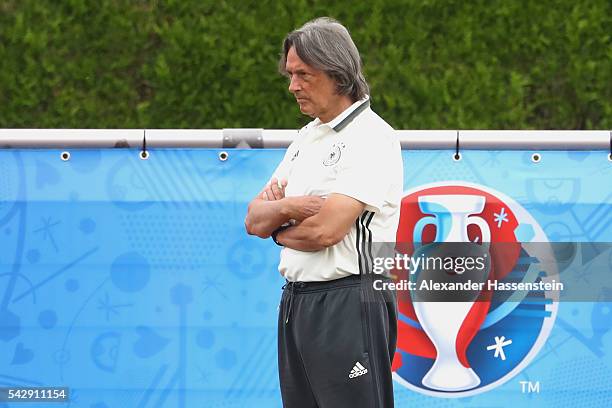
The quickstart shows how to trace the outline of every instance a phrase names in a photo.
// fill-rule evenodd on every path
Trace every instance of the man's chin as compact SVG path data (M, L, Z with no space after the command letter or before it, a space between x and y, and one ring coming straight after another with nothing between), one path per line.
M306 115L314 118L315 117L313 112L310 110L308 106L304 106L300 104L298 105L301 112L302 113Z

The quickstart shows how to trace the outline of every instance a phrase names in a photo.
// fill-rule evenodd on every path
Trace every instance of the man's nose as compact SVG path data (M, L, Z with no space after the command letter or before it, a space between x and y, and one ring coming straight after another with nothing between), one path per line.
M301 88L301 86L298 79L297 80L296 76L291 76L290 79L289 88L288 88L290 92L294 93L300 90Z

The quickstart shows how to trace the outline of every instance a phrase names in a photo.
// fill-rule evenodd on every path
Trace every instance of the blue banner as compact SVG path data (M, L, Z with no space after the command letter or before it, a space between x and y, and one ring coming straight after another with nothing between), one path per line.
M67 387L70 393L68 406L95 408L136 407L281 407L276 358L276 318L283 280L277 271L278 247L270 241L248 236L243 228L247 204L261 189L284 154L284 150L228 150L228 160L219 160L220 149L151 149L149 160L142 160L134 150L75 150L65 162L57 150L0 150L0 388ZM400 342L394 363L396 406L521 406L530 403L540 406L608 406L612 388L612 311L610 302L556 302L543 296L533 308L526 303L506 312L491 307L479 332L466 342L463 350L479 384L453 391L445 385L423 380L436 358L427 339L410 310L401 308ZM460 161L453 161L450 151L404 151L405 198L400 229L410 225L412 238L422 197L460 195L478 198L486 225L480 227L480 237L503 240L510 236L521 242L612 242L612 170L606 152L544 152L536 163L528 151L465 151ZM612 271L612 251L594 249L573 254L570 261L584 266L584 281L603 294L612 289L589 281L589 266L598 265ZM0 406L37 407L40 403L0 402ZM540 277L561 276L560 271L544 271ZM421 335L421 343L411 341Z

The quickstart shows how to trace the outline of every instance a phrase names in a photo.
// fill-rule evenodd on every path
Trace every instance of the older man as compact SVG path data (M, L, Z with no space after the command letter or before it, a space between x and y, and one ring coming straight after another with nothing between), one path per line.
M282 247L279 271L287 281L281 299L278 328L279 374L284 407L294 408L393 407L393 396L391 365L396 343L396 302L394 293L374 290L368 281L372 263L372 242L394 242L399 216L399 206L403 184L403 171L400 146L392 128L370 108L369 89L363 74L359 53L346 28L330 18L319 18L288 34L284 41L279 70L289 78L289 90L295 97L301 112L315 119L300 130L268 183L249 205L245 223L248 233L264 238L270 237Z

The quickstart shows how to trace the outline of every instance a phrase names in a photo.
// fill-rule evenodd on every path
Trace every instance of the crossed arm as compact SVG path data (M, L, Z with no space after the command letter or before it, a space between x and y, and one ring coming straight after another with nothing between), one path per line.
M284 190L287 184L284 180L279 187L277 179L272 179L270 184L249 204L247 216L245 220L245 226L248 233L263 238L268 238L277 228L291 220L295 220L295 225L284 230L277 235L276 240L286 247L302 251L317 251L336 244L341 241L350 230L352 225L365 208L365 204L353 198L340 194L331 194L325 199L313 196L285 197Z

